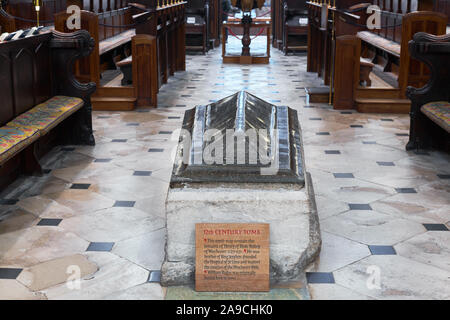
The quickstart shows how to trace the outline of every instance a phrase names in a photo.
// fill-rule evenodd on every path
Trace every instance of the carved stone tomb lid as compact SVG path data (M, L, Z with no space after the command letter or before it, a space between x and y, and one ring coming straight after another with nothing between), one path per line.
M241 91L219 101L206 105L200 105L186 111L181 132L171 179L172 186L184 183L195 182L270 183L284 183L304 185L304 178L300 130L296 111L286 106L275 106L245 91Z

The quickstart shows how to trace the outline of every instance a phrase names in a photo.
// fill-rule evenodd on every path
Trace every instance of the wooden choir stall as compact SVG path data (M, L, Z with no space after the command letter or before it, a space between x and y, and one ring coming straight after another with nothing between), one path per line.
M0 106L0 189L10 183L20 174L36 174L41 175L43 171L38 160L56 144L68 144L95 145L92 127L91 104L91 96L97 87L94 82L80 84L75 78L72 70L73 63L79 59L88 56L94 48L94 42L87 31L82 30L70 34L66 34L55 31L49 31L0 44L0 69L2 73L0 77L0 82L2 102Z
M411 86L407 88L407 96L411 99L410 126L409 142L406 146L406 150L437 148L450 152L450 72L450 34L439 36L435 36L421 32L414 35L413 39L409 44L409 52L415 58L428 64L431 69L431 75L429 80L426 85L420 88Z
M429 70L423 63L411 58L408 49L408 43L416 33L421 31L437 35L445 34L448 17L442 13L433 11L437 1L427 0L423 1L413 0L373 0L371 4L353 0L336 0L334 6L326 2L308 2L309 26L307 71L316 73L323 81L323 87L307 89L311 102L332 102L335 109L356 109L361 112L400 113L409 113L410 103L405 94L407 85L419 87L426 83L429 76ZM379 17L379 26L375 23L374 17ZM379 10L372 10L372 5L378 6Z
M94 110L130 110L137 106L157 106L157 93L162 84L166 83L169 77L177 71L185 70L184 8L185 2L181 2L157 7L156 2L152 0L139 3L129 3L127 7L116 10L104 11L100 13L82 11L81 18L81 28L88 30L96 41L96 46L88 61L80 62L76 73L81 77L87 77L98 84L98 88L92 99ZM123 79L121 83L102 83L101 74L107 70L114 70L119 67L123 74ZM62 12L55 15L55 29L68 32L66 24L68 13Z
M272 46L281 50L286 54L291 51L296 51L300 50L305 51L307 48L308 20L308 9L306 4L307 0L272 0L271 4L272 34Z
M185 8L186 2L179 0L138 0L134 3L129 3L124 0L68 0L66 4L74 4L81 8L81 29L87 30L95 42L94 50L91 55L77 62L74 71L78 79L85 82L91 81L96 83L97 89L92 98L92 105L95 110L131 110L138 106L157 106L157 94L161 86L176 72L185 70ZM66 33L70 33L76 30L67 25L67 19L72 15L65 10L60 10L67 1L44 1L42 7L48 5L44 11L54 13L54 19L45 22L54 22L54 29ZM15 28L14 24L19 21L25 23L22 19L15 19L4 10L0 10L0 23L6 21ZM122 81L116 81L118 69L123 73ZM9 7L10 12L17 12L10 8L22 8L19 6L13 7L13 0ZM42 15L45 19L50 19L50 14ZM32 27L32 18L30 24L22 27ZM33 17L29 14L27 19Z
M219 45L219 37L221 14L221 5L220 0L188 0L186 6L186 50L200 50L204 54L210 49Z

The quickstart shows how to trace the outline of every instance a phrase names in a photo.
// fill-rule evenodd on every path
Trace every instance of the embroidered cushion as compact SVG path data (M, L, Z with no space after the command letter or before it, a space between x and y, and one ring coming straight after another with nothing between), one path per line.
M422 106L421 111L429 118L434 122L444 129L450 133L450 102L439 101L437 102L431 102Z
M48 133L53 128L76 111L82 107L84 103L82 99L73 97L60 96L56 96L40 104L20 115L7 124L10 126L40 130L42 135Z
M6 125L7 126L0 127L0 164L2 164L36 140L39 138L40 134L37 129L29 128L22 128L10 126Z

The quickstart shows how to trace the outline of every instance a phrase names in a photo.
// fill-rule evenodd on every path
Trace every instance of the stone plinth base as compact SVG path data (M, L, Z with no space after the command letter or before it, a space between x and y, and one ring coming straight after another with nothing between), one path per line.
M165 261L162 268L161 283L164 286L189 284L194 282L195 266L195 223L270 223L270 276L271 282L282 282L296 279L303 273L305 269L319 254L321 242L318 219L311 179L309 173L305 175L305 188L292 184L257 184L253 183L245 184L220 184L208 183L194 184L180 188L169 188L166 204L167 222L167 237Z

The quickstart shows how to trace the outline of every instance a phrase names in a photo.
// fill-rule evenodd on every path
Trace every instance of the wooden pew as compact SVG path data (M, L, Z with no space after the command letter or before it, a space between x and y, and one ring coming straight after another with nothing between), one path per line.
M186 50L201 50L205 54L208 48L209 43L210 23L210 17L209 0L189 0L186 6Z
M0 44L0 69L2 73L0 77L0 86L2 90L2 102L0 106L0 188L11 182L19 173L27 173L32 174L40 172L39 158L57 144L78 144L95 145L92 129L91 106L90 96L95 90L95 83L89 83L81 84L75 80L70 67L76 60L89 54L93 49L94 41L86 31L80 31L70 34L64 34L54 31L47 31L41 34L17 40L8 41Z
M168 77L177 71L185 70L185 35L184 8L185 2L175 2L171 5L156 7L156 0L150 0L143 3L131 4L126 8L98 13L82 11L81 28L89 31L97 41L98 45L88 61L84 61L77 66L77 74L81 77L86 77L99 84L99 88L93 99L93 108L100 110L130 110L137 106L147 105L152 106L157 106L157 93L160 86L167 82ZM122 86L100 86L100 73L106 69L114 69L118 67L126 72L127 76ZM56 15L56 27L64 29L68 15L64 12ZM134 42L140 48L135 48L131 40L136 35L149 35ZM140 58L136 61L130 55L134 56L138 49L140 57L148 56L147 60ZM136 73L132 70L141 70ZM150 52L144 52L147 48Z
M105 11L111 11L127 7L127 1L123 0L54 0L41 0L41 8L39 16L40 24L42 26L49 26L53 25L54 14L65 11L68 6L73 5L77 5L80 9L97 13L101 13ZM36 13L33 1L15 0L8 0L3 8L0 9L0 26L4 32L10 32L21 29L28 29L36 25Z
M175 0L170 5L169 0L159 0L160 5L158 8L156 0L138 0L150 13L156 15L139 33L152 35L157 38L158 74L158 88L167 82L168 78L176 72L185 70L185 53L186 49L185 42L185 6L187 2Z
M302 40L303 37L307 36L308 30L308 17L306 5L306 0L283 0L283 21L282 25L283 29L283 50L286 56L289 50L305 49L306 48L305 44L307 43Z
M309 24L308 55L307 70L318 74L324 81L324 85L331 85L333 94L333 104L336 109L354 108L364 112L408 112L410 103L405 96L405 90L407 85L413 82L422 83L427 80L427 69L422 65L410 60L407 53L407 41L411 39L415 32L422 31L439 34L445 33L445 27L442 23L442 16L438 13L425 13L421 10L429 7L429 0L422 1L412 0L375 0L368 4L357 4L346 8L338 8L343 3L336 1L336 8L332 8L327 5L328 10L314 2L308 2L309 14ZM381 10L381 29L375 30L367 30L367 6L373 4L379 6ZM379 80L370 87L371 78L366 78L369 71L373 68L371 75L376 75ZM324 97L323 102L329 97L325 87L318 95ZM407 23L402 23L406 14L411 14L407 19ZM354 76L349 82L349 74Z
M324 0L314 2L310 1L306 3L308 10L308 45L307 68L307 72L316 72L323 80L325 85L329 85L332 71L332 62L334 58L334 44L332 38L333 32L335 37L350 34L355 34L361 30L365 30L365 28L359 26L365 24L365 17L364 13L367 6L361 4L359 0L335 0L336 8L329 7L329 2Z
M152 13L143 13L132 15L134 9L129 7L121 9L96 13L81 10L81 29L88 30L95 42L94 50L90 56L79 63L75 68L77 76L82 79L88 79L96 83L98 88L92 99L93 109L98 110L131 110L138 106L146 105L151 106L157 106L157 88L156 37L137 37L136 32L147 24ZM102 86L100 82L100 73L109 68L117 69L115 63L130 54L136 52L137 59L132 62L132 68L142 71L137 73L135 78L133 74L133 86ZM64 11L55 15L55 26L57 30L66 30L66 21L68 16ZM141 18L145 23L138 24L132 17ZM112 28L113 25L120 28ZM104 25L99 23L100 19Z
M130 54L131 40L135 34L135 30L132 24L132 8L129 7L111 11L105 11L101 13L96 13L88 11L81 11L81 29L87 30L92 36L96 42L96 47L90 58L90 63L82 63L77 69L76 73L79 78L94 81L100 88L100 74L104 71L111 68L115 68L115 60L121 60L127 53ZM67 28L66 22L69 15L64 11L55 14L55 29L62 32L73 32Z
M408 43L417 32L424 31L434 34L445 34L446 16L440 13L425 11L415 11L402 16L385 15L386 20L390 19L401 20L401 25L394 29L401 28L401 33L393 29L391 33L385 28L374 33L369 31L362 31L358 32L355 40L356 46L361 47L361 51L356 50L353 57L355 72L359 75L361 56L367 59L374 64L373 73L390 86L387 87L360 87L360 77L353 79L353 107L362 112L381 112L408 113L410 109L410 104L405 95L407 85L420 87L428 81L429 71L425 65L411 58L408 52ZM346 103L342 103L341 99L349 101L348 97L337 91L339 83L344 83L348 85L349 81L348 77L342 78L341 72L350 70L341 64L335 71L335 108L347 108L352 106ZM336 49L336 57L349 54Z
M406 150L423 149L434 147L450 151L450 40L450 35L436 36L425 33L416 33L409 45L409 51L412 57L420 61L427 63L431 68L431 75L429 81L421 88L409 86L406 93L411 102L409 143L406 146Z

